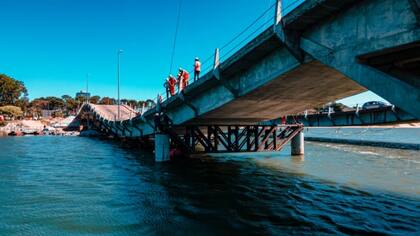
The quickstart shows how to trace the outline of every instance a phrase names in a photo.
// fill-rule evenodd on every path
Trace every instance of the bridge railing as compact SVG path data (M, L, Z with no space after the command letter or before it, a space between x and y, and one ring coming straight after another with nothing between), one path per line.
M274 4L270 5L267 9L252 22L239 32L232 38L223 45L215 50L215 52L208 56L202 61L200 78L204 77L207 73L211 73L218 65L228 60L238 51L263 32L274 25L280 17L285 15L304 2L306 0L295 0L284 5L282 0L277 0ZM162 89L154 100L155 103L161 102L161 103L168 99L166 89ZM194 70L190 70L190 84L194 83L193 78ZM176 91L177 94L180 91Z

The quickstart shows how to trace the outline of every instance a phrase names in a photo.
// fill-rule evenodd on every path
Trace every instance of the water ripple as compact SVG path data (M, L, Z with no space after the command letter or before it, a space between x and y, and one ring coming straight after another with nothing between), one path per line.
M407 194L412 190L404 185L419 184L417 166L402 164L406 160L417 160L409 154L391 151L391 155L399 157L384 162L381 158L385 151L381 149L366 150L345 146L331 148L324 145L307 145L307 155L304 160L291 158L285 154L256 155L252 154L205 157L169 164L154 164L152 154L136 149L123 148L117 143L101 140L72 137L27 137L23 138L3 138L0 142L0 235L73 235L88 234L111 235L255 235L350 234L395 234L406 235L418 233L420 226L420 204L414 188L414 194ZM369 169L373 172L368 175L364 172ZM405 171L413 174L404 175Z

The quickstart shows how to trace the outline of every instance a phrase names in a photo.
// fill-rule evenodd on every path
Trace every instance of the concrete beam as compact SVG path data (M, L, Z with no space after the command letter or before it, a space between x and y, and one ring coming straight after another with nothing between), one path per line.
M420 24L420 0L409 0L410 4L414 14L415 14L417 20L417 24Z
M339 71L348 77L351 78L364 87L370 90L411 114L418 119L420 119L420 97L420 90L417 88L400 80L371 67L357 63L356 58L358 56L358 52L353 47L333 52L326 50L325 47L306 38L301 38L301 46L308 54L325 64Z
M274 26L275 28L275 32L277 36L289 51L296 59L298 61L303 64L305 56L305 55L303 51L300 47L300 40L301 32L296 30L290 29L286 29L281 21L280 24Z
M182 90L179 94L179 98L190 108L194 111L196 117L197 116L199 115L199 111L198 108L193 105L188 98L187 99L183 91Z
M228 81L223 77L220 76L220 73L218 68L216 68L213 72L213 73L215 77L235 98L239 97L239 93L237 89L236 89L231 85L229 81Z

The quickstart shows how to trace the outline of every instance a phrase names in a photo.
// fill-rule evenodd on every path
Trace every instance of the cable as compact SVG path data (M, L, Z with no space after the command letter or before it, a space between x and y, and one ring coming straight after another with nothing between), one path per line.
M271 21L271 19L268 21L264 22L264 23L250 34L238 43L228 51L225 53L224 54L221 58L222 59L226 58L230 53L236 49L252 36L261 29L265 27L266 27L267 23L270 21Z
M226 43L221 47L220 46L220 51L224 51L222 50L225 49L247 32L250 29L255 25L262 19L263 19L271 9L277 5L277 0L276 0L274 4L270 5L265 11L246 27L234 37ZM220 57L220 61L226 58L230 53L236 49L252 36L257 33L260 29L264 28L272 19L269 19L262 24L253 31L238 43L225 53L223 53L224 55ZM172 51L170 68L169 75L173 68L174 59L178 33L179 29L181 13L182 3L183 0L179 0L178 14L173 46ZM292 7L296 7L295 4L302 0L295 0L286 7L281 9L282 16L286 10ZM211 55L202 62L202 67L208 63L215 55ZM208 65L202 72L206 72L207 70L211 69L212 65ZM189 73L193 73L192 69Z
M234 41L242 35L249 29L254 25L270 11L276 4L276 3L272 5L266 10L249 25L243 30L228 42L221 47L220 50L223 50L225 48Z
M171 58L170 69L168 74L170 74L172 72L174 59L176 46L177 41L177 37L179 29L181 13L182 4L183 0L179 0L178 12L177 17L177 21L176 28L175 32L173 45Z
M255 30L234 46L226 53L220 58L223 59L228 55L235 49L240 45L243 43L257 32L262 28L266 26L266 24L273 20L271 19L270 19L266 21ZM273 8L276 4L273 4L259 17L250 25L243 31L232 39L233 40L230 40L228 44L226 44L221 48L225 48L235 40L239 38L242 34L256 24L258 20L260 20L265 15L266 15L269 10ZM281 10L283 12L292 7L296 7L295 4L302 0L295 0L286 7Z

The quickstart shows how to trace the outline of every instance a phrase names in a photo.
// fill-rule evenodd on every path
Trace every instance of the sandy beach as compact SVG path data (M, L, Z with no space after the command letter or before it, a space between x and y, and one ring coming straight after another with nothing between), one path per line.
M60 134L65 133L63 129L71 119L75 117L69 117L67 118L54 118L38 120L17 120L8 122L6 126L0 128L0 136L7 136L11 132L21 133L27 131L31 132L35 131L41 133L45 128L55 133Z

